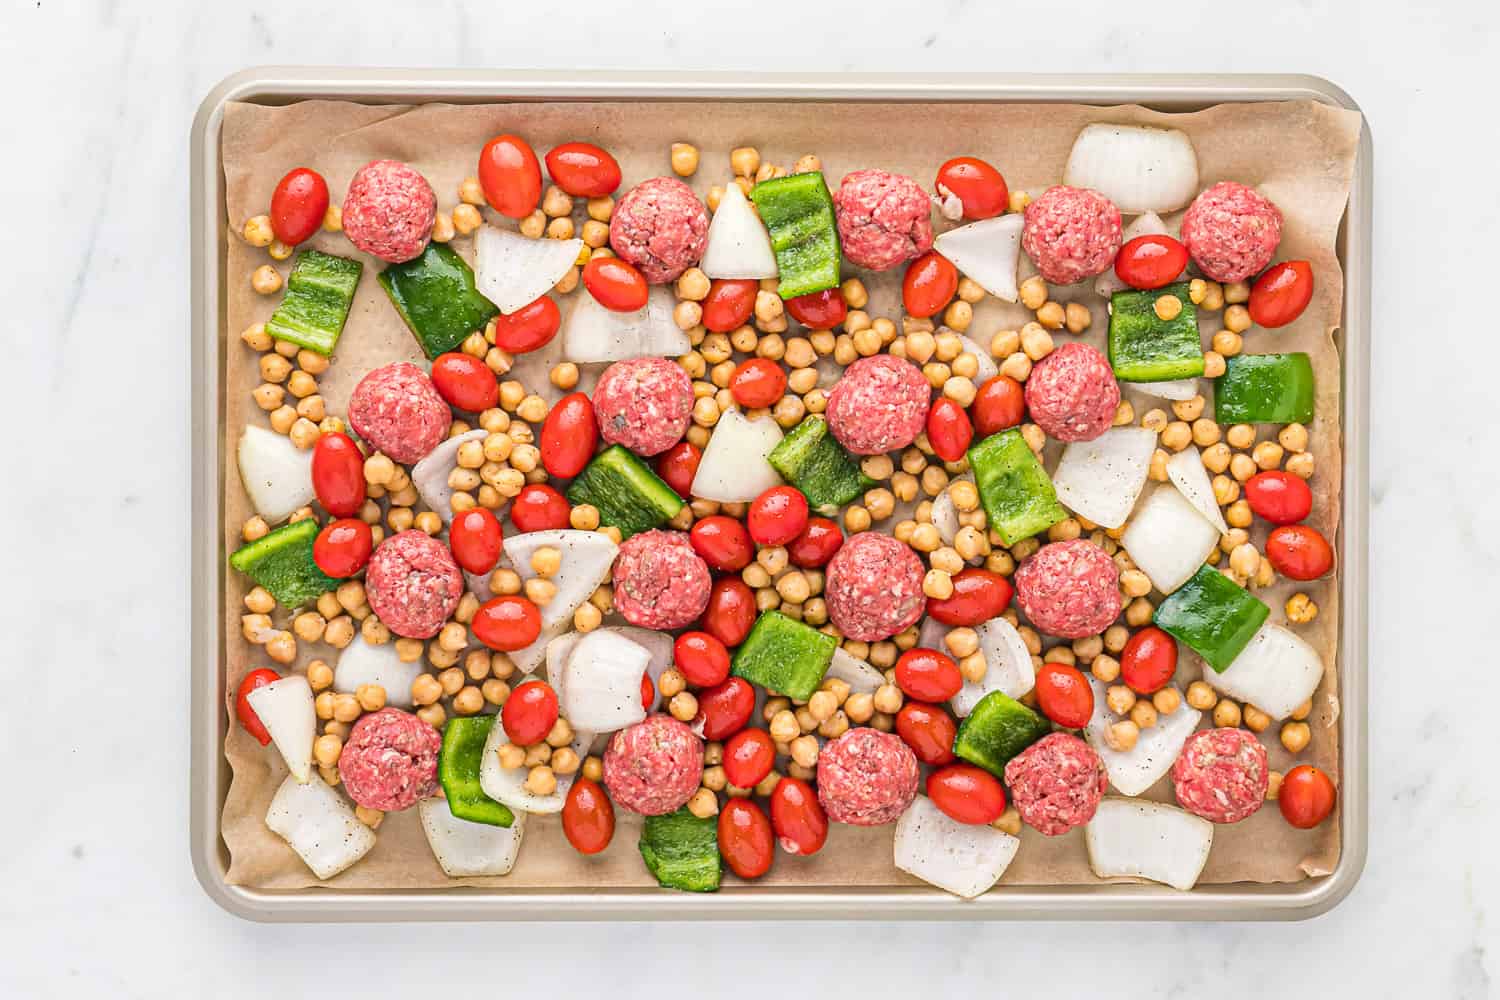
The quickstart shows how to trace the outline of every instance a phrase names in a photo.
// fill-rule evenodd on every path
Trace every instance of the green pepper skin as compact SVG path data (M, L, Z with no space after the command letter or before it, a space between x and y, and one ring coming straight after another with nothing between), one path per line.
M1178 282L1159 289L1120 291L1112 295L1108 345L1109 362L1119 380L1127 382L1152 382L1198 377L1204 373L1204 360L1196 317L1196 309L1189 295L1189 282ZM1155 302L1164 295L1175 296L1181 304L1181 311L1173 320L1163 320L1155 312Z
M490 798L482 791L479 775L484 747L496 720L494 715L467 716L449 719L444 727L438 766L438 777L450 810L455 817L474 822L510 828L515 816L508 807Z
M444 244L431 243L414 259L387 267L378 277L378 281L429 360L458 348L471 333L483 330L490 319L500 311L477 291L473 270L454 250Z
M1204 565L1188 581L1166 598L1153 614L1153 623L1190 647L1218 673L1226 670L1268 618L1270 609L1260 600L1216 570Z
M809 699L822 681L838 643L836 638L816 630L777 611L767 611L758 618L744 642L737 648L732 661L732 673L775 693L801 701Z
M1309 355L1302 353L1239 355L1226 359L1225 373L1214 380L1215 418L1220 424L1257 423L1310 423L1314 416L1315 380Z
M1069 515L1057 500L1052 482L1019 430L1014 428L987 437L970 448L967 453L989 526L998 533L1006 546L1036 534L1065 519Z
M1051 731L1050 723L1039 714L1000 691L992 691L978 702L970 714L961 721L955 738L954 755L1002 778L1009 760Z
M831 517L876 483L863 474L858 463L831 434L825 419L819 415L810 415L802 421L777 444L767 456L767 460L785 480L803 493L812 509Z
M259 539L237 549L229 558L230 566L243 573L270 592L280 606L290 609L298 607L337 587L340 582L322 572L314 560L313 545L321 527L316 519L310 517L281 526Z
M784 300L839 286L841 253L832 198L821 171L810 171L760 182L752 189L750 196L769 232L779 274L778 293Z
M717 837L717 822L713 819L699 819L684 807L670 814L644 817L638 847L647 868L662 887L697 892L712 892L719 888L721 876L721 863Z
M597 454L567 488L567 498L573 505L590 504L598 508L601 524L618 528L623 540L661 525L677 515L684 503L674 490L658 477L649 466L623 446L616 444Z
M325 254L315 250L306 250L299 255L288 278L285 297L266 323L266 331L275 338L291 342L325 356L332 354L345 324L363 268L361 261Z

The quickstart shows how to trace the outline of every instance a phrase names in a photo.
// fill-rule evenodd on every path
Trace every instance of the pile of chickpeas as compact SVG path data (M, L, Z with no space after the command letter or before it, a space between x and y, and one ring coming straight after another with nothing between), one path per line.
M304 450L311 449L321 434L344 431L343 419L327 413L326 401L319 391L317 377L326 372L331 362L327 357L285 340L274 338L266 331L264 323L254 323L239 334L243 343L260 354L258 369L260 381L251 394L258 407L267 414L270 427L279 434L287 436L296 447Z

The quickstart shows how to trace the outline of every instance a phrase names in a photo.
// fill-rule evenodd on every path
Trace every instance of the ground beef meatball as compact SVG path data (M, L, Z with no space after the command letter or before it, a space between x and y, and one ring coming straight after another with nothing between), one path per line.
M931 399L931 387L919 368L908 361L884 353L854 361L828 394L826 416L831 432L851 452L862 455L873 455L903 448L911 444L923 431Z
M819 800L830 820L861 826L875 826L895 822L913 801L918 788L919 768L916 756L899 736L864 727L849 730L823 747L817 762L817 790Z
M673 281L701 258L706 247L709 222L706 208L686 184L676 178L658 177L639 183L618 201L610 221L610 246L620 258L636 266L650 284L660 284Z
M635 535L621 544L613 569L614 605L630 624L649 629L670 630L684 627L699 617L706 607L712 582L708 565L694 550L686 533L674 531L654 530Z
M1031 745L1007 763L1003 776L1013 803L1026 823L1046 836L1056 836L1087 823L1094 815L1108 784L1106 770L1098 754L1084 741L1068 733L1053 733Z
M400 263L417 257L427 244L435 219L436 201L433 190L422 174L406 164L395 160L375 160L360 168L350 183L342 207L342 230L356 248L389 263Z
M424 457L445 439L452 419L452 412L425 372L410 362L395 362L370 371L354 388L348 407L348 418L355 432L377 450L399 463L411 465Z
M1259 809L1264 801L1269 781L1268 758L1264 748L1250 732L1234 728L1217 728L1194 733L1186 742L1171 771L1171 775L1177 800L1189 812L1216 823L1233 823L1245 819Z
M369 605L380 621L397 635L409 638L425 639L434 636L455 610L463 592L463 574L447 545L419 530L409 528L386 539L375 549L366 568L365 587Z
M1205 276L1220 282L1241 281L1259 273L1270 263L1279 244L1283 219L1281 212L1273 203L1253 189L1235 182L1225 181L1213 185L1195 198L1184 215L1181 226L1182 241Z
M1017 569L1013 577L1019 607L1038 630L1055 637L1073 639L1097 635L1113 623L1121 612L1122 602L1118 584L1118 569L1112 559L1101 548L1084 539L1046 544Z
M877 271L889 270L930 250L934 239L930 216L931 202L918 183L909 177L877 169L865 169L846 174L833 198L843 255L851 264Z
M1053 186L1025 208L1022 246L1047 281L1059 285L1071 284L1102 273L1110 268L1121 245L1121 213L1109 199L1092 190L1065 186Z
M437 790L437 763L442 740L438 730L411 714L393 707L387 707L361 717L354 725L337 761L340 780L351 799L358 805L384 812L399 811L410 807Z
M1087 441L1099 437L1111 427L1121 398L1120 389L1107 359L1094 347L1078 342L1063 344L1036 364L1025 384L1024 394L1027 408L1033 420L1047 435L1064 442Z
M926 601L922 586L924 571L923 562L910 547L885 534L867 530L847 540L828 563L826 571L825 600L830 619L845 637L861 641L882 641L915 623L922 615Z
M619 806L644 815L659 815L672 812L686 803L702 784L704 743L685 723L665 714L656 714L614 734L603 756L603 780L613 800Z
M613 363L600 376L591 398L602 438L609 444L619 443L641 456L651 456L667 450L679 441L689 426L694 401L692 384L685 370L675 362L662 358L641 358Z

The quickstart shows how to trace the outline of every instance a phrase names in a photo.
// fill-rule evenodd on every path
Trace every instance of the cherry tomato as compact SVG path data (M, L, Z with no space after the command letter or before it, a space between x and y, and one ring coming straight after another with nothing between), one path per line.
M782 850L791 855L805 856L813 854L822 848L827 839L828 821L814 791L805 781L792 777L783 777L772 791L770 798L770 807L772 827Z
M341 518L354 516L361 508L366 498L366 483L363 470L364 457L352 439L343 433L323 433L314 445L311 467L311 477L318 501L330 515Z
M843 537L837 522L823 517L810 517L802 531L787 545L789 561L800 568L815 568L826 565L842 545Z
M702 304L702 325L711 332L730 332L746 324L751 316L759 286L759 281L748 279L714 279Z
M771 866L774 852L774 841L771 823L758 805L746 798L730 799L721 811L717 821L717 835L719 850L724 861L737 876L746 879L753 879L765 874Z
M542 681L531 681L520 685L514 689L502 708L500 715L502 725L511 742L519 746L529 746L543 740L557 721L559 709L556 693L550 685Z
M801 295L784 301L784 309L802 325L815 330L830 330L844 322L847 316L847 305L839 289L833 288Z
M267 685L281 678L275 671L265 667L251 671L245 676L237 690L235 702L236 715L242 726L263 746L269 745L271 741L270 734L249 704L248 695L256 689Z
M780 546L788 544L798 537L808 522L809 510L806 498L799 490L789 486L779 486L768 489L751 502L747 515L748 530L751 538L762 546Z
M592 855L604 850L612 840L615 828L615 819L612 805L601 786L596 782L580 775L574 781L565 800L561 815L563 831L570 844L583 855Z
M714 636L702 631L688 631L675 639L673 660L674 666L691 685L698 687L710 687L723 683L728 677L731 664L730 655L725 645Z
M1310 829L1322 823L1332 812L1336 799L1336 791L1333 783L1326 773L1316 767L1304 764L1294 767L1284 777L1278 797L1278 805L1285 820L1294 827L1301 829Z
M1114 270L1120 280L1135 289L1159 289L1169 284L1182 274L1188 263L1188 251L1182 243L1168 235L1143 235L1126 242L1117 253Z
M1140 695L1150 695L1163 688L1172 680L1177 666L1178 652L1175 638L1156 626L1147 626L1134 633L1127 642L1120 656L1120 678L1131 690Z
M957 462L962 459L974 435L973 427L965 410L950 398L943 396L937 399L930 408L926 420L926 430L930 444L937 456L947 462Z
M935 251L929 251L911 262L908 266L902 281L902 298L907 312L914 317L923 318L932 316L941 311L953 297L957 290L958 274L956 267L944 257Z
M313 557L315 564L327 575L336 579L351 577L365 567L373 549L373 536L370 525L357 518L341 518L331 522L322 528L314 542Z
M712 741L723 740L744 728L748 722L755 705L755 690L749 682L740 677L730 677L721 684L699 692L699 710L694 722L702 721L703 738Z
M943 189L958 197L962 205L963 218L973 220L987 219L1003 214L1009 208L1009 194L1007 184L998 170L987 162L973 157L959 157L948 160L940 167L936 179L939 197L943 197Z
M968 824L990 824L1005 812L1006 800L1000 781L987 771L969 763L953 763L933 772L927 778L926 791L933 804L956 822Z
M547 171L553 182L567 194L575 197L596 198L612 194L621 184L621 168L613 156L600 147L585 142L568 142L554 148L545 155Z
M977 567L968 567L952 577L953 591L951 596L942 600L929 598L927 604L927 614L943 625L973 627L1001 614L1013 597L1013 588L1009 580L997 573Z
M551 476L570 478L582 471L592 457L598 440L598 428L591 400L585 392L575 392L561 398L548 412L539 436L539 444L543 465Z
M737 572L747 567L754 555L754 547L749 534L741 522L725 515L712 515L694 522L689 533L689 539L695 552L707 562L712 569L724 572Z
M944 702L956 695L963 685L963 678L956 663L948 656L936 650L918 647L905 651L898 660L894 668L896 684L910 698L931 703Z
M490 510L480 507L476 507L454 516L449 531L449 544L455 559L466 572L477 574L488 574L493 570L501 555L503 534L500 522Z
M561 322L560 311L554 300L545 294L510 315L496 315L495 320L495 345L508 353L521 354L539 349L551 341L559 330Z
M684 500L691 499L691 487L702 457L702 451L690 442L683 440L655 458L655 470L658 476Z
M482 148L478 165L478 176L487 202L499 213L513 219L522 219L536 209L542 191L541 170L535 153L526 141L514 135L503 134L492 139Z
M934 766L948 763L954 759L953 747L956 736L956 725L951 716L940 706L919 701L907 701L896 715L895 730L900 737L912 750L921 763Z
M1252 511L1257 515L1275 525L1293 524L1306 518L1311 511L1312 493L1305 480L1293 474L1278 470L1258 472L1245 483L1244 490L1246 499Z
M787 386L787 375L780 365L766 358L751 358L737 365L730 378L729 388L736 402L746 409L767 408L772 406L782 398Z
M1333 553L1328 541L1315 529L1306 525L1284 525L1274 529L1266 541L1265 552L1273 568L1282 575L1298 581L1309 581L1324 576L1333 566Z
M540 483L526 485L512 501L509 512L510 520L517 530L522 533L546 530L559 530L568 528L571 508L565 497L553 487Z
M614 257L596 257L591 258L583 269L582 280L589 293L602 305L609 310L623 312L635 312L645 307L649 297L649 286L641 272L624 260Z
M1006 375L996 375L981 385L971 406L971 416L976 433L982 438L1019 425L1025 416L1024 389L1020 383Z
M1079 670L1066 664L1047 662L1037 671L1035 688L1040 709L1045 716L1058 725L1071 729L1080 729L1086 726L1093 714L1094 702L1093 690Z
M1257 279L1251 289L1248 307L1251 318L1256 324L1266 328L1277 328L1287 325L1299 317L1309 303L1315 288L1310 262L1299 260L1283 262L1270 268Z
M494 373L482 360L461 352L447 352L433 361L431 376L434 386L447 403L460 410L477 413L497 406L499 401L499 386Z
M751 789L769 774L774 764L776 753L774 742L765 729L745 728L738 731L726 741L723 750L723 767L729 784L738 788Z
M324 177L309 168L298 167L281 178L273 192L270 204L270 219L273 232L278 240L285 244L296 246L313 236L322 225L329 203L329 190Z
M475 637L492 649L509 652L521 649L536 640L541 630L540 614L536 605L526 598L516 595L507 595L494 598L480 606L471 624ZM535 740L517 741L531 744Z
M643 672L640 688L640 696L643 708L649 711L656 696L655 686L650 676L649 672Z
M716 580L711 589L708 603L702 618L702 629L728 646L736 646L744 641L758 614L753 591L737 576L725 576Z

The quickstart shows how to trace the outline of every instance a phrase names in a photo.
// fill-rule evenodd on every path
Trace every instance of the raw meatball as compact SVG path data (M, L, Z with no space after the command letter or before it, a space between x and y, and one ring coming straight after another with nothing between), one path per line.
M884 353L853 362L828 394L826 416L831 432L852 453L863 455L878 454L907 447L923 432L931 397L931 387L921 370L908 361Z
M386 539L374 550L366 570L365 585L368 603L380 621L398 636L422 639L434 636L455 610L463 593L463 575L447 545L419 530L408 529Z
M1215 281L1231 282L1244 280L1260 272L1270 263L1279 244L1283 219L1281 212L1273 203L1253 189L1235 182L1223 181L1205 190L1188 207L1181 224L1182 241L1204 274Z
M435 219L436 201L433 190L423 175L406 164L395 160L375 160L360 168L350 183L342 207L342 230L356 248L390 263L400 263L417 257L427 244Z
M878 271L891 269L926 252L933 244L934 236L930 218L931 206L929 198L916 181L908 177L877 169L864 169L846 175L833 198L843 255L851 264Z
M1177 801L1190 812L1216 823L1233 823L1245 819L1259 809L1264 801L1269 781L1268 758L1264 748L1248 731L1232 728L1218 728L1194 733L1186 742L1171 771Z
M918 788L919 768L916 756L899 736L864 727L851 729L822 747L817 764L817 788L819 800L830 820L861 826L875 826L895 822L913 801Z
M925 566L912 548L887 535L867 530L847 540L828 563L826 571L825 600L830 619L843 635L859 641L882 641L913 624L922 616L926 601L922 586Z
M700 260L706 247L709 222L706 208L686 184L674 178L658 177L644 181L629 191L616 205L610 224L610 247L624 260L636 266L650 284L670 283Z
M1070 734L1054 732L1031 745L1007 763L1003 776L1013 802L1025 823L1047 836L1056 836L1087 823L1094 815L1108 784L1106 770L1098 754L1084 741Z
M1071 284L1102 273L1110 268L1121 245L1121 213L1108 198L1092 190L1065 186L1053 186L1025 208L1022 246L1047 281L1059 285Z
M1044 633L1061 638L1072 639L1098 635L1120 615L1122 600L1118 585L1118 569L1112 559L1100 548L1084 538L1045 545L1018 568L1013 579L1019 606L1034 626Z
M1024 392L1027 409L1035 423L1048 435L1064 442L1087 441L1099 437L1112 426L1121 397L1119 386L1107 359L1095 347L1073 341L1057 349L1036 364L1025 384Z
M668 715L655 714L636 724L616 733L610 741L603 757L603 779L613 801L622 807L644 815L659 815L672 812L686 803L702 784L704 743L687 725Z
M364 440L396 462L410 465L423 458L445 439L452 419L452 412L425 372L410 362L395 362L370 371L356 386L349 400L348 415L351 426Z
M670 630L684 627L699 617L706 608L712 581L708 565L693 549L687 534L675 531L653 530L635 535L621 544L613 569L614 603L617 610L632 624L649 629Z
M642 358L613 363L601 375L591 397L601 435L607 444L619 443L641 456L657 455L678 443L689 426L694 401L692 384L685 370L675 362L662 358Z
M442 741L438 730L413 715L393 707L387 707L361 717L354 725L338 759L339 776L345 790L356 804L383 812L402 811L436 792L438 756Z

